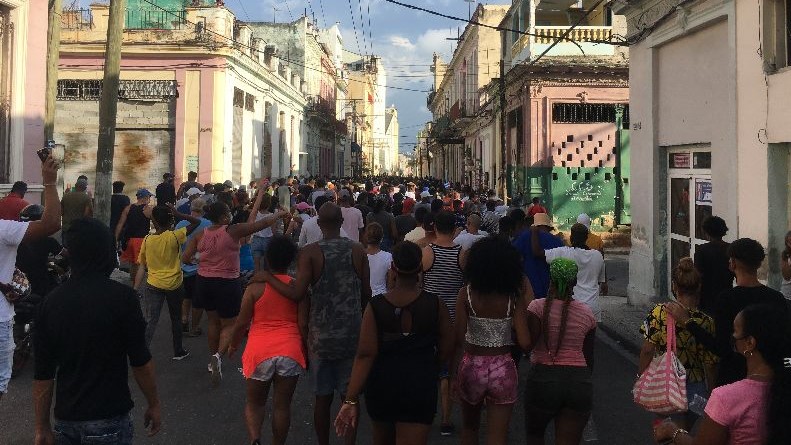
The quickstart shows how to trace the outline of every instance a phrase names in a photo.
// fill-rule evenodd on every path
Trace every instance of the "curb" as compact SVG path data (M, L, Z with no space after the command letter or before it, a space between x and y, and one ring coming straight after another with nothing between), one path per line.
M626 350L631 353L639 356L641 348L641 345L636 344L628 339L624 336L619 333L616 329L610 327L604 323L599 324L600 329L604 332L617 343Z

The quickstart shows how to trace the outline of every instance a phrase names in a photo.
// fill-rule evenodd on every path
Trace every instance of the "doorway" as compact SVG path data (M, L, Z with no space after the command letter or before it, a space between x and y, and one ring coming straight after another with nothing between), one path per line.
M704 151L681 150L668 152L669 169L667 213L669 230L668 243L669 260L668 265L668 285L672 274L672 270L682 257L694 257L697 246L708 242L702 228L702 222L713 214L712 200L711 151Z

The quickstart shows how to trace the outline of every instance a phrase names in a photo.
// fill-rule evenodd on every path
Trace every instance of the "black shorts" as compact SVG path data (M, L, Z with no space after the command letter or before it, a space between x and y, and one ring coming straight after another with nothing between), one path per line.
M194 300L195 290L195 286L197 278L197 275L192 275L190 276L184 276L183 280L184 292L184 299L190 300Z
M195 288L193 306L208 311L216 311L220 318L227 319L233 318L239 315L242 296L242 289L241 282L238 278L234 279L207 277L198 275L195 284Z
M525 391L525 407L550 414L557 414L563 409L568 409L580 413L586 413L592 411L592 383L590 370L586 367L561 366L533 365L528 375Z

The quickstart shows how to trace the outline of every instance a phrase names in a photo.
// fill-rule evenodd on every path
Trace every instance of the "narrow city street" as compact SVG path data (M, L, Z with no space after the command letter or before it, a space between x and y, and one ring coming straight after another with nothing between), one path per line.
M163 429L155 438L146 438L141 418L145 403L130 376L130 382L136 403L135 411L136 443L172 445L191 444L247 444L243 419L244 397L244 382L237 368L241 365L238 358L224 362L224 381L218 389L211 388L205 364L207 358L205 336L187 340L186 346L192 351L192 356L181 362L173 362L170 357L169 321L162 317L154 341L153 351L157 368L157 381L162 401ZM610 445L651 444L650 429L651 416L638 409L632 402L630 392L635 372L634 358L616 346L603 333L599 333L596 350L596 368L594 374L594 419L599 443ZM30 444L34 433L31 389L32 363L22 375L12 380L9 392L0 405L0 445ZM294 399L289 444L304 444L315 443L312 425L312 404L307 376L300 381ZM522 401L520 396L511 425L511 443L524 443L524 433ZM370 443L370 425L367 416L363 415L358 444ZM458 436L443 439L435 426L430 443L435 444L458 443ZM523 358L520 379L523 384L528 364ZM460 416L457 408L455 424L460 427ZM263 437L268 440L268 424Z
M135 411L136 443L177 445L186 444L247 444L243 415L245 387L239 370L240 360L238 355L224 363L224 382L217 389L211 388L205 362L209 361L205 336L185 340L185 345L193 354L187 359L178 363L171 360L169 321L163 312L154 340L152 351L155 358L158 386L162 402L163 430L153 438L146 438L141 418L145 403L132 378L130 382L136 404ZM596 349L596 367L594 373L594 420L597 442L585 442L612 445L639 445L653 443L650 434L651 417L633 404L630 393L636 368L636 357L627 352L603 333L599 331ZM0 445L30 444L34 433L31 387L33 368L31 361L20 376L12 380L9 391L0 404ZM316 443L312 425L312 399L307 375L299 383L292 407L292 424L288 444ZM610 287L625 286L628 275L628 264L625 256L611 256L608 260ZM523 443L525 436L521 396L511 423L511 443ZM458 443L458 435L443 439L436 424L429 443L446 444ZM358 444L370 443L370 422L363 414ZM522 359L520 382L523 387L528 368L526 359ZM456 408L455 425L460 428L460 413ZM268 440L270 428L267 423L263 437Z

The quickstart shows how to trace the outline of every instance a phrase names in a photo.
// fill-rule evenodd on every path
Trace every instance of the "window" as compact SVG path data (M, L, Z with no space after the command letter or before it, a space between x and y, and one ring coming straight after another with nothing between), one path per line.
M255 111L255 98L253 95L249 94L245 94L245 109L248 111Z
M791 65L791 0L770 0L764 4L766 5L763 12L764 39L763 46L764 67L767 72L773 72L777 70Z
M235 107L242 108L244 105L244 97L245 93L240 89L238 88L234 88L233 102L233 106Z
M593 104L571 103L554 103L552 107L552 117L553 123L612 123L616 122L616 104ZM623 127L628 129L629 117L628 105L623 105Z

